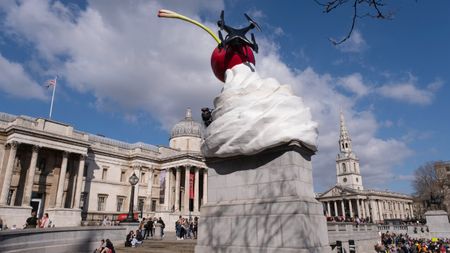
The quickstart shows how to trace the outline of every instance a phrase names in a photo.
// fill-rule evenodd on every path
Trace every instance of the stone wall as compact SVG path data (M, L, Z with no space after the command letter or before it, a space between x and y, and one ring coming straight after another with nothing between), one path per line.
M356 252L360 252L367 253L375 252L374 247L380 240L377 225L371 224L364 224L357 226L353 223L327 223L328 230L328 234L330 245L336 245L337 240L342 242L342 246L345 250L345 252L349 252L349 241L354 240L356 248ZM336 247L331 252L338 252Z
M71 253L75 252L80 253L89 253L99 246L100 239L110 239L115 245L124 242L126 234L126 231L124 227L73 227L69 228L59 228L37 229L12 230L0 231L0 252L5 253L19 253L24 252L43 253Z

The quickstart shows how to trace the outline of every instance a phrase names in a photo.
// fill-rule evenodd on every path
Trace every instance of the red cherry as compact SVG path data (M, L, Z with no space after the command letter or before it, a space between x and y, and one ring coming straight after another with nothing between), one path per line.
M211 66L214 73L217 78L223 82L225 82L225 73L227 69L231 69L232 67L241 63L248 62L255 64L255 60L254 55L251 48L247 45L228 45L222 48L216 47L212 54L211 59Z

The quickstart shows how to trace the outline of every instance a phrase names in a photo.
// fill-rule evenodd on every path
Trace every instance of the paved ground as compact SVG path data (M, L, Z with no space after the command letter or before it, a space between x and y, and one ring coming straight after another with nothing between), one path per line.
M144 252L159 253L194 253L194 249L197 241L189 239L185 240L176 240L175 233L168 232L165 237L161 240L156 240L152 239L144 240L143 245L135 248L125 247L123 242L119 244L120 243L115 243L115 248L117 253L127 252L140 253Z

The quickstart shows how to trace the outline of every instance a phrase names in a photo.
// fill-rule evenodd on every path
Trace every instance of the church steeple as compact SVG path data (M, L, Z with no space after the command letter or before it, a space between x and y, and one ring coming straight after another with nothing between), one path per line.
M339 148L340 152L337 156L336 163L337 181L337 185L351 188L357 190L363 190L362 179L360 172L359 164L359 160L356 155L352 150L352 141L346 126L344 116L341 110L340 115L340 127Z
M344 116L341 110L340 115L340 136L339 140L340 152L343 153L350 153L352 152L352 148L351 146L352 144L351 139L346 126Z

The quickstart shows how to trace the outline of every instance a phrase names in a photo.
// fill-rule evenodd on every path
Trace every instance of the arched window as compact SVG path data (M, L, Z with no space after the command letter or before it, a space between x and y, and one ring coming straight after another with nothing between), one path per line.
M342 169L345 174L346 171L346 164L344 163L342 163Z
M348 148L348 143L345 143L345 148Z

